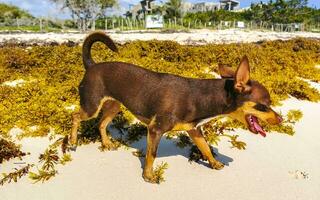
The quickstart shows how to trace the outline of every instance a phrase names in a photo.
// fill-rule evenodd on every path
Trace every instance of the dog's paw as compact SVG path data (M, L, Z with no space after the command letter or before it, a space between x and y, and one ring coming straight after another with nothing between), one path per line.
M212 168L218 170L222 169L224 166L224 164L218 161L214 161L216 162L210 163Z
M105 143L107 144L103 144L98 148L102 151L114 151L118 149L120 145L115 143Z
M68 149L71 151L74 151L75 152L77 148L77 146L75 145L70 145Z
M143 173L143 177L144 181L149 182L147 183L159 184L159 179L152 173Z

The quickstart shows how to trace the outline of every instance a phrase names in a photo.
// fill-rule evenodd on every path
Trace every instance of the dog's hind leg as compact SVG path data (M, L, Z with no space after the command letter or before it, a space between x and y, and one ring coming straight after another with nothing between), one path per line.
M70 141L71 146L71 150L76 150L77 142L77 131L80 125L81 120L82 121L84 121L97 117L99 113L99 112L104 104L104 103L108 100L103 98L99 101L86 101L88 102L82 104L80 110L73 113L72 116L72 127Z
M225 166L223 164L215 159L212 154L209 146L205 140L203 136L200 131L196 130L197 129L194 129L187 131L189 135L192 139L193 141L199 149L204 157L206 158L213 169L221 169Z
M87 113L81 108L80 109L80 110L72 114L72 127L70 141L71 146L71 150L76 150L77 140L77 131L80 125L80 122L85 120L89 119L89 117Z
M120 105L117 101L113 100L109 100L105 102L102 109L103 109L103 115L101 119L99 124L99 128L101 136L102 143L102 147L108 150L114 150L117 148L115 144L111 141L107 134L106 128L107 126L112 120L120 111Z

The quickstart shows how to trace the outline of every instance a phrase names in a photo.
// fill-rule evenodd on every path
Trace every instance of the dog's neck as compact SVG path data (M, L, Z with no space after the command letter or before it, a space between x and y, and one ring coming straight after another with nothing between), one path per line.
M206 85L206 92L201 94L201 98L197 99L197 103L199 110L198 115L196 118L200 120L207 118L216 116L218 115L227 114L232 111L236 108L236 99L237 95L234 90L234 80L230 79L215 79L210 81L210 83Z

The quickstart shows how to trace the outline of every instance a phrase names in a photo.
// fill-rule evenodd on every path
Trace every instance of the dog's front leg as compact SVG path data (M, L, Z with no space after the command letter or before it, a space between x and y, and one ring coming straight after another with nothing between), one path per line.
M145 181L153 183L157 183L157 181L153 171L153 165L156 155L158 146L161 139L162 133L156 132L154 130L150 129L148 130L147 141L147 148L145 160L145 164L143 173L143 177Z
M150 124L148 126L147 145L147 149L146 153L145 162L143 173L143 177L145 181L152 183L158 183L159 181L155 175L154 176L153 168L153 164L156 156L159 143L163 134L169 130L171 130L173 126L173 122L171 117L170 116L166 116L164 117L160 117L154 118Z
M187 131L189 135L192 139L193 141L199 149L204 157L206 158L213 169L221 169L224 167L223 163L220 162L215 159L212 154L209 146L205 140L203 136L199 130L193 129L188 131Z

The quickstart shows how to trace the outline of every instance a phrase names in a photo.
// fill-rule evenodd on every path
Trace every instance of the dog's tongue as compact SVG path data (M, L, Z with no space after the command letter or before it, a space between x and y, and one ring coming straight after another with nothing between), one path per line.
M257 132L260 132L258 133L264 137L266 137L266 133L259 124L258 121L258 119L254 116L252 116L253 124L254 127Z

